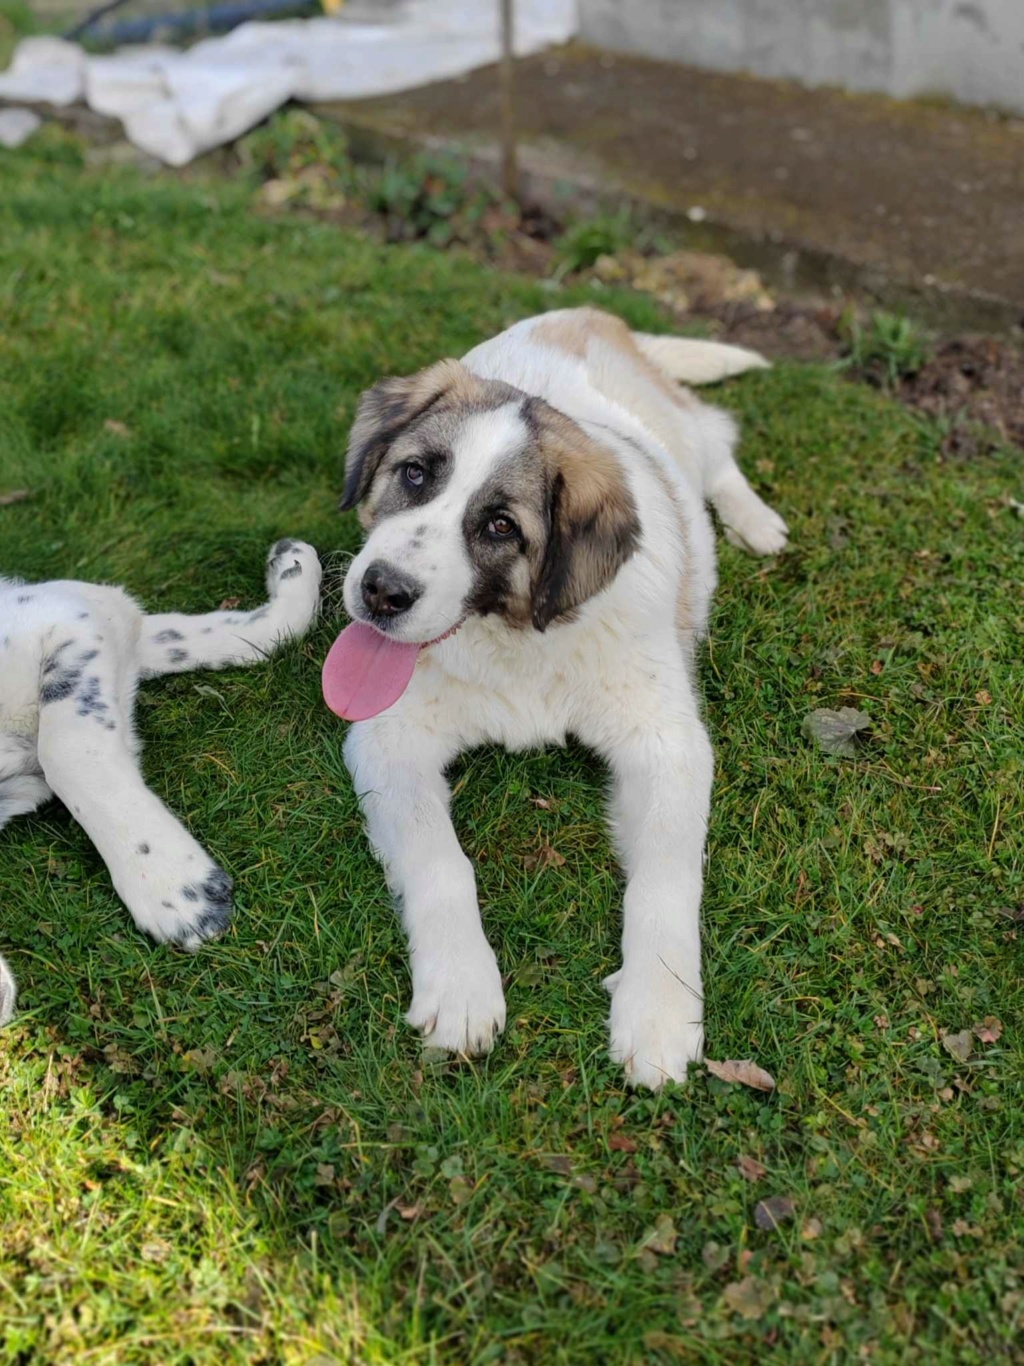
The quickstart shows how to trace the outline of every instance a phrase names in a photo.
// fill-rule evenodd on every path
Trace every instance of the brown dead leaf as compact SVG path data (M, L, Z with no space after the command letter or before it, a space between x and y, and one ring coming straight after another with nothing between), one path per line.
M823 1230L823 1226L820 1220L815 1217L811 1217L804 1224L801 1230L801 1239L806 1242L815 1241L822 1236Z
M737 1282L731 1283L725 1287L723 1297L726 1304L731 1310L746 1319L752 1320L761 1318L770 1306L774 1298L774 1293L767 1283L754 1276L749 1275Z
M955 1034L951 1033L941 1036L942 1046L954 1057L961 1062L966 1062L971 1053L973 1045L973 1035L971 1029L964 1029Z
M973 1032L978 1041L982 1043L994 1043L998 1041L1003 1031L1003 1025L997 1017L988 1014L981 1023L973 1025Z
M791 1197L783 1196L772 1196L760 1201L755 1207L754 1214L755 1223L763 1230L775 1230L784 1222L792 1218L795 1212L795 1202Z
M540 1165L547 1170L566 1176L571 1176L573 1171L571 1159L567 1156L546 1154L539 1157Z
M31 491L27 489L18 489L0 493L0 506L8 506L26 500L31 497Z
M883 671L884 665L883 661L879 659L875 659L870 666L871 673L876 676L880 675Z
M748 1181L755 1182L766 1176L766 1169L761 1163L750 1157L741 1155L736 1161L736 1165L741 1175Z
M675 1253L678 1238L678 1234L671 1216L667 1214L661 1214L656 1219L654 1228L645 1235L643 1242L644 1248L663 1257Z
M240 604L241 599L237 596L225 598L219 605L218 610L227 611L236 609Z
M537 795L534 795L529 798L531 804L539 809L550 810L554 808L555 802L549 798Z
M941 1212L936 1208L929 1208L925 1213L925 1221L929 1238L934 1243L941 1242L943 1235L943 1223Z
M992 701L992 696L988 690L982 689L975 693L975 700L979 705L986 706L990 705Z
M565 865L566 859L548 844L543 844L538 850L525 856L523 860L523 864L527 871L534 872L549 867L559 867Z
M774 1078L751 1059L715 1061L705 1059L705 1066L712 1075L723 1081L740 1084L759 1090L769 1092L775 1089L776 1084Z
M109 418L104 421L104 430L123 438L128 438L132 434L130 428L124 423L116 419Z
M620 1133L614 1133L609 1136L608 1145L611 1150L628 1153L636 1153L638 1145L635 1140L626 1134Z
M412 1222L419 1218L423 1211L423 1206L419 1203L410 1205L397 1204L395 1207L396 1211L401 1219L408 1222Z

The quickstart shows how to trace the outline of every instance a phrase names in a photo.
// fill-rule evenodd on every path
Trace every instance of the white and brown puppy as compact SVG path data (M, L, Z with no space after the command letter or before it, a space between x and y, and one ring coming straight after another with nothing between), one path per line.
M86 831L106 863L114 885L140 928L156 939L192 949L226 929L232 908L232 881L146 785L139 769L139 742L134 729L134 698L141 677L259 662L282 641L305 633L317 612L321 569L315 551L303 542L282 539L269 552L266 578L270 601L255 611L146 615L121 588L60 580L32 585L0 578L0 830L15 815L30 812L53 796L60 797ZM15 1000L15 979L0 957L0 1026L12 1017Z
M363 395L351 435L343 508L359 504L368 535L345 580L345 604L354 622L335 643L324 669L325 696L336 712L356 720L344 750L378 851L402 910L410 942L413 994L408 1018L433 1046L470 1054L488 1050L506 1018L500 970L481 925L472 863L461 850L451 823L445 769L459 752L490 741L521 750L577 737L607 759L614 778L612 821L626 876L621 968L609 978L611 1051L634 1085L683 1079L703 1044L699 914L713 762L693 678L695 644L705 630L717 573L709 501L732 539L760 555L785 546L786 524L752 490L732 458L737 432L729 416L698 401L675 381L709 382L766 363L753 353L705 342L632 334L620 320L586 308L528 319L458 360L445 360L410 378L385 380Z

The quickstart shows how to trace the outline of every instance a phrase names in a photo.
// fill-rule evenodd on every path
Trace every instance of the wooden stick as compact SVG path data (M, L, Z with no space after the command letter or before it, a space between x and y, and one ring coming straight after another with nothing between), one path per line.
M500 0L501 30L500 94L501 98L501 180L503 193L510 199L516 199L518 192L518 177L514 101L514 27L513 0Z

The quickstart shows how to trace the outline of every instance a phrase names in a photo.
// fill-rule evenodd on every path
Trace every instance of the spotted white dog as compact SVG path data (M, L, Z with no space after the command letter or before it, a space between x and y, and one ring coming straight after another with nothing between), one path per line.
M714 506L730 537L756 555L778 552L786 545L786 523L752 491L733 458L737 430L727 414L703 404L675 381L705 382L766 364L754 353L709 343L632 334L623 323L593 309L530 318L457 360L442 361L412 378L385 380L363 396L350 439L344 506L358 506L369 533L346 578L345 604L354 621L334 645L324 669L324 696L338 713L354 721L344 748L370 831L402 907L411 948L412 1002L408 1017L430 1043L457 1052L485 1052L506 1020L501 973L481 925L473 869L451 827L445 769L460 751L491 741L522 750L577 736L607 759L614 775L612 818L626 876L621 969L609 977L611 1051L633 1083L652 1087L685 1077L703 1042L699 914L713 763L694 681L695 641L705 632L716 576L715 546L705 501Z
M86 831L108 867L114 885L138 926L156 939L192 949L226 929L232 908L232 881L145 784L139 768L139 742L133 726L134 699L140 678L204 668L215 669L261 661L282 641L305 634L317 611L321 570L315 551L303 542L282 539L270 552L267 569L268 603L254 611L146 615L121 588L69 581L29 585L0 578L0 826L57 795ZM0 1025L12 1018L16 985L7 964L0 957Z

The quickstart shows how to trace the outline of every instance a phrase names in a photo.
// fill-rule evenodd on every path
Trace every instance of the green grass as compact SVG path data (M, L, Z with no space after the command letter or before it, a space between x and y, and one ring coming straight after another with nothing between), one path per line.
M136 934L88 840L58 805L13 823L0 840L1 939L23 988L23 1012L0 1044L0 1359L5 1363L206 1363L959 1362L1019 1359L1024 1300L1021 986L1022 570L1019 455L946 465L935 433L879 394L819 367L780 366L719 391L744 422L743 464L793 526L793 550L765 565L721 544L722 585L702 677L718 761L705 908L708 1035L712 1057L755 1057L780 1083L770 1097L699 1077L658 1097L629 1095L605 1055L603 976L616 965L620 886L601 820L603 772L585 751L471 755L456 771L455 823L477 866L485 923L508 979L509 1027L490 1060L467 1066L425 1059L401 1018L409 988L402 936L367 846L339 750L343 726L321 706L318 671L336 621L256 670L151 682L138 705L148 779L237 880L239 907L229 936L190 958ZM31 499L0 509L0 564L7 573L121 580L155 609L205 608L229 595L259 601L264 548L282 533L310 538L330 558L332 593L358 527L335 512L347 423L363 385L453 353L555 299L551 292L418 247L384 248L309 222L260 220L243 187L89 173L47 140L0 165L0 490L31 488ZM830 760L800 736L809 709L845 704L870 712L874 732L861 760ZM1003 1035L958 1063L940 1041L992 1014ZM758 1199L791 1196L796 1218L770 1233L755 1224ZM604 293L596 296L647 328L659 325L652 305ZM547 841L566 862L530 873L523 859ZM736 1170L741 1155L767 1168L753 1183Z

